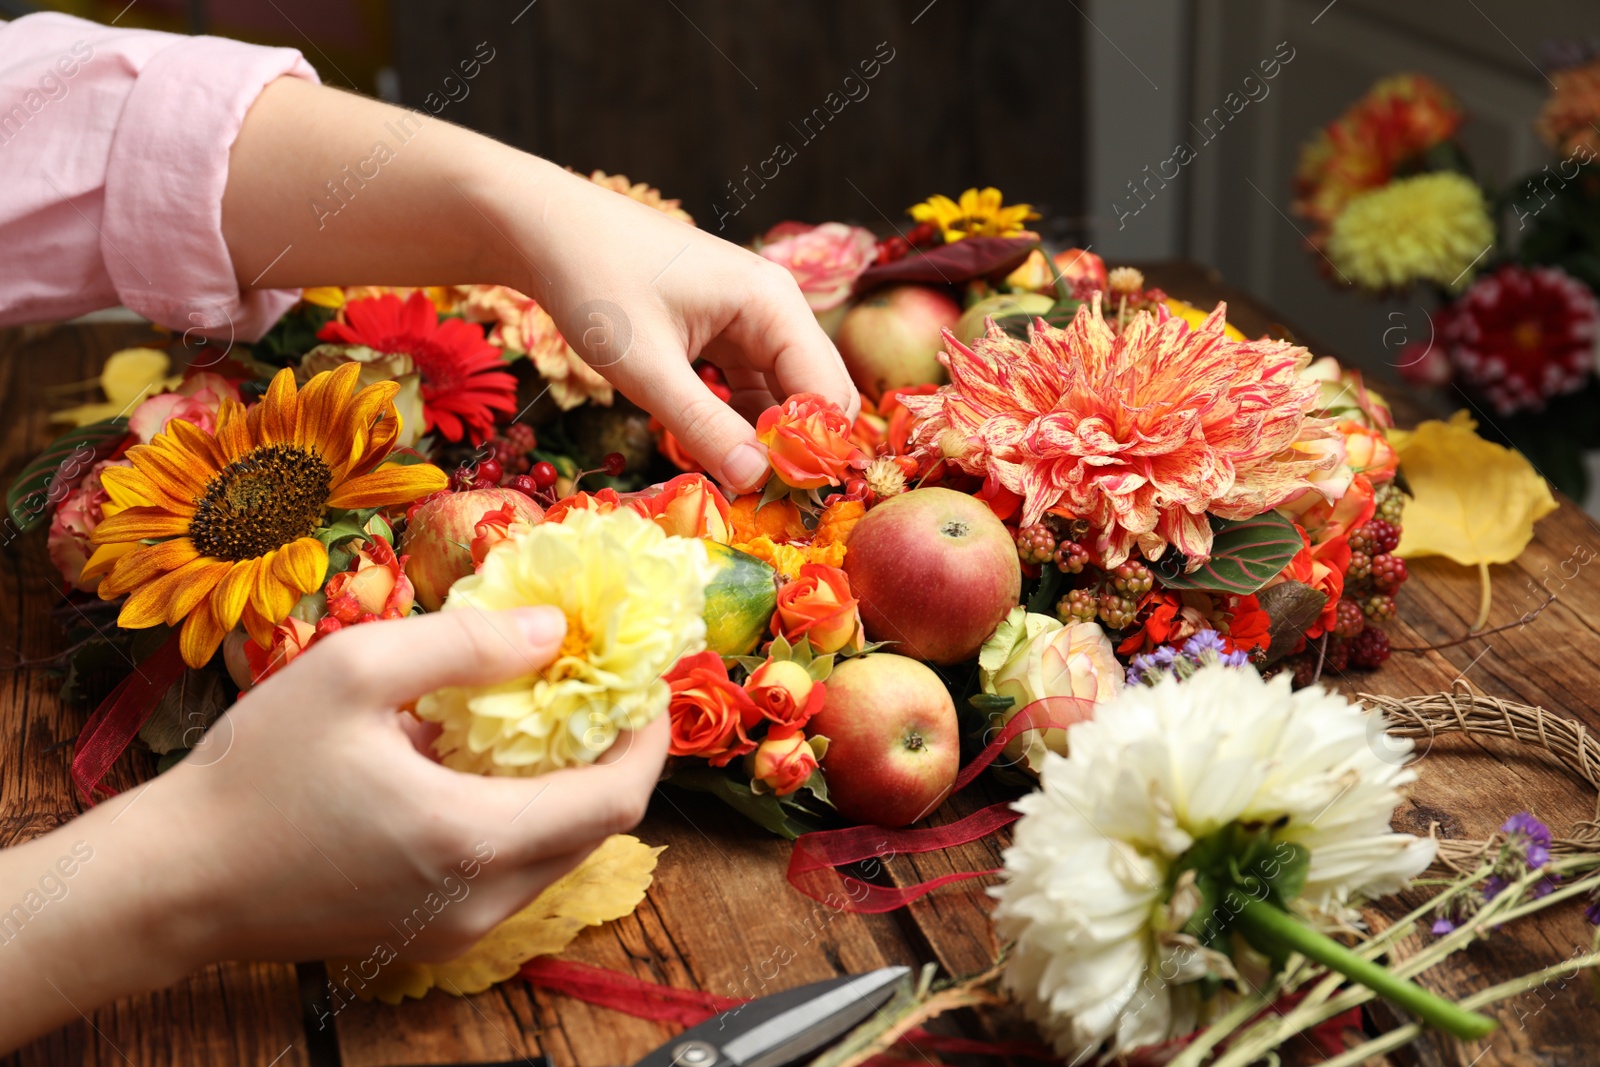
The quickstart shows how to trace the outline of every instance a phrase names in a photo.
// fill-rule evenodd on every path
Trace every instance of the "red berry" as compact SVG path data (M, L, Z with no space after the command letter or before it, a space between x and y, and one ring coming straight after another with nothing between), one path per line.
M1019 558L1025 563L1034 564L1042 564L1051 560L1057 549L1057 541L1053 530L1046 524L1041 522L1022 527L1017 531L1016 540Z
M317 622L315 629L315 633L319 636L324 636L336 632L341 629L343 625L340 620L331 615L327 615Z
M489 479L484 477L477 477L471 484L470 488L476 490L494 488L498 486L498 481Z
M531 496L539 491L539 487L533 477L526 475L518 475L511 480L509 487L515 491Z
M864 499L868 493L868 488L864 479L857 477L853 477L845 481L843 486L845 494L848 498L859 500Z
M494 459L487 459L478 464L475 483L487 480L490 485L498 485L504 473L504 469L501 463Z
M1376 622L1389 620L1395 617L1397 609L1393 597L1385 594L1375 594L1365 599L1362 603L1363 610L1368 618Z
M1128 560L1109 573L1109 585L1111 590L1135 601L1150 591L1154 584L1153 573L1139 560Z
M531 468L530 474L537 488L541 490L551 488L556 482L559 476L556 467L547 461L540 461Z
M1067 574L1080 574L1089 563L1091 558L1087 549L1077 542L1069 540L1064 540L1058 543L1054 556L1055 563L1059 570Z
M1390 643L1387 634L1379 628L1369 626L1349 642L1349 658L1351 666L1362 669L1375 669L1390 657Z
M703 362L696 368L698 376L707 384L724 384L725 380L720 368L710 362Z
M1348 670L1350 665L1350 641L1332 637L1327 644L1324 673L1342 674Z
M537 447L536 435L532 427L521 422L508 425L503 432L504 437L513 450L517 453L525 454Z
M626 467L626 459L620 452L612 452L605 455L602 460L602 466L606 473L613 478L618 477L623 473Z
M1337 605L1336 614L1336 621L1333 627L1333 633L1342 638L1353 638L1365 628L1365 618L1360 604L1354 600L1344 597Z
M1396 556L1387 553L1373 557L1371 577L1374 586L1380 593L1393 594L1408 577L1408 572L1405 562Z

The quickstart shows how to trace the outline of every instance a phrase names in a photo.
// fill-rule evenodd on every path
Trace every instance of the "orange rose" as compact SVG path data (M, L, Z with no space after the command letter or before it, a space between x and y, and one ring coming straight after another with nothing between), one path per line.
M470 548L474 569L480 569L490 550L498 544L532 528L531 524L524 521L512 504L506 504L500 508L486 512L475 526Z
M1383 483L1393 478L1398 466L1398 455L1381 430L1370 429L1352 420L1344 420L1336 426L1345 439L1346 453L1346 462L1356 473L1363 474L1373 483Z
M762 716L779 727L800 728L821 709L825 693L824 685L813 680L807 669L794 661L769 659L751 674L744 686Z
M800 567L799 576L782 587L778 594L776 607L771 624L774 635L781 635L794 644L807 637L816 654L834 653L850 645L859 648L865 641L857 603L851 592L847 576L838 568L808 562Z
M865 455L850 441L851 423L837 407L817 394L802 393L791 396L785 403L767 409L757 421L757 438L767 447L772 468L786 484L794 488L807 489L841 485L851 469Z
M270 647L263 649L253 641L246 641L243 647L252 683L257 684L288 664L315 641L320 635L313 625L293 616L288 616L273 629Z
M334 575L325 586L329 614L346 625L379 618L390 619L402 618L410 614L415 598L413 585L403 570L407 557L397 557L388 541L378 538L370 541L350 543L356 554L350 569Z
M708 538L722 544L728 544L730 539L730 505L713 484L701 474L685 474L673 478L664 485L660 493L648 499L648 516L669 535L697 538Z
M702 472L706 469L693 456L689 455L677 438L656 419L652 417L649 422L649 429L655 434L658 451L676 467L686 472Z
M670 684L670 755L705 758L714 766L724 766L732 759L754 750L756 746L745 731L762 718L745 690L730 680L721 658L710 650L682 658L664 678Z
M591 494L585 491L568 496L555 502L544 514L544 522L561 522L567 513L574 510L592 510L602 514L611 512L623 507L629 507L647 517L646 508L636 501L625 500L613 489L608 487Z
M818 761L812 748L803 734L796 731L786 736L768 736L749 759L747 766L752 778L763 783L780 797L800 789L818 769Z

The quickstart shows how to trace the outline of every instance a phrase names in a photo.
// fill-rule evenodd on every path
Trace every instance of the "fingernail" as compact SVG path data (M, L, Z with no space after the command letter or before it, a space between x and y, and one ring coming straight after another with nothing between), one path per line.
M518 610L514 612L528 642L541 646L559 643L565 636L567 627L566 618L560 610L546 605Z
M768 463L765 451L755 444L741 443L728 453L723 462L723 471L724 479L737 489L744 490L753 487L767 471Z

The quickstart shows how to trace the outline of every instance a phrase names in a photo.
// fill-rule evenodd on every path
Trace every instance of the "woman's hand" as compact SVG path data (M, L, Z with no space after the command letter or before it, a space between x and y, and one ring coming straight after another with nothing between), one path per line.
M540 160L525 157L523 182L535 195L516 194L492 182L484 198L506 204L499 221L524 254L522 288L545 306L574 350L625 394L649 409L716 476L740 492L758 485L768 467L751 425L758 413L792 393L820 393L855 417L860 398L835 348L816 321L792 276L782 266ZM701 356L722 368L734 394L730 410L689 367Z
M222 229L240 285L270 288L358 284L424 285L490 282L512 286L540 300L574 348L631 399L659 418L712 473L737 490L753 488L767 468L748 418L791 392L819 392L854 416L859 400L842 362L786 269L549 163L437 119L292 78L280 78L265 89L249 111L233 147L221 211ZM692 373L689 363L702 355L726 371L741 418ZM394 150L375 177L351 179L352 162L372 157L376 141ZM333 196L340 189L336 216L314 206Z
M490 683L532 673L553 659L566 629L560 613L542 608L494 614L465 610L350 628L327 639L240 700L183 762L152 782L118 796L52 833L0 854L0 909L25 900L61 856L75 856L72 875L53 877L66 890L8 927L0 912L0 985L10 1001L0 1016L0 1049L10 1048L103 1002L170 983L206 963L226 959L293 961L338 956L370 957L385 943L400 959L443 960L459 954L575 865L608 835L629 829L641 818L666 756L665 719L634 735L624 734L599 764L531 778L487 778L451 772L418 751L420 724L399 709L442 685ZM451 901L423 927L401 925L431 894Z

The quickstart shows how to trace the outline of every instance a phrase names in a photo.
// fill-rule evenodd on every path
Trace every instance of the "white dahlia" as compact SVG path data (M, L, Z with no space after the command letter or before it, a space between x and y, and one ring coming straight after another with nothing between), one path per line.
M1389 825L1402 786L1416 777L1397 760L1394 740L1374 744L1384 725L1378 716L1316 687L1292 694L1287 675L1265 682L1253 671L1210 665L1181 683L1170 675L1154 686L1131 686L1069 732L1068 756L1046 755L1039 790L1020 800L1014 844L1005 853L1005 883L990 890L1000 901L995 913L1001 935L1017 942L1004 981L1063 1056L1110 1055L1191 1032L1226 1005L1200 997L1201 977L1233 978L1231 957L1241 925L1224 906L1229 875L1216 857L1248 838L1260 892L1311 926L1325 928L1359 921L1356 899L1398 890L1432 861L1435 842L1392 832Z
M499 610L539 605L555 605L566 615L568 632L557 658L542 670L496 686L442 689L419 700L417 715L444 728L434 747L446 765L459 770L498 775L531 775L597 759L623 730L639 729L667 709L670 688L660 677L682 656L704 648L704 590L714 574L702 540L672 536L629 509L606 513L573 509L561 523L545 523L493 547L477 574L457 580L442 610Z

